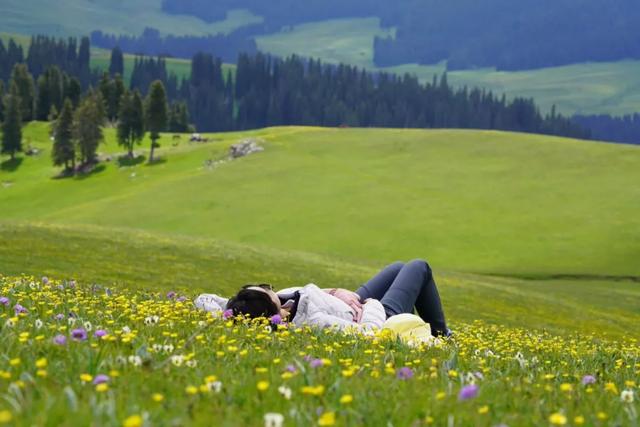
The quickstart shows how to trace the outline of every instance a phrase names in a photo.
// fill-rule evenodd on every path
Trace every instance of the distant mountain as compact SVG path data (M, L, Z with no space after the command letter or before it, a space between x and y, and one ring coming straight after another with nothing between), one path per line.
M169 14L191 15L212 22L222 20L230 10L243 8L263 18L260 32L265 34L280 31L283 27L330 19L378 16L383 27L395 27L395 37L375 38L374 62L378 67L411 63L434 64L447 60L448 69L469 69L483 67L495 67L501 70L521 70L595 61L614 61L624 59L640 59L640 3L636 0L448 0L269 0L163 0L162 9Z

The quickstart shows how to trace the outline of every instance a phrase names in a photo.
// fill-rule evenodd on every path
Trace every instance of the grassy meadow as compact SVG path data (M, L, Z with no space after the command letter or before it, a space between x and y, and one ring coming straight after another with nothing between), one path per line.
M238 425L306 425L547 425L632 426L638 423L640 268L640 200L636 183L640 174L640 152L635 147L504 132L459 130L344 129L285 127L208 135L209 143L189 143L187 135L161 137L160 161L150 166L144 162L150 141L143 141L135 161L124 159L110 127L100 151L101 163L91 174L63 179L51 164L48 123L31 123L24 128L24 146L40 150L36 156L0 157L0 359L0 424L73 426ZM265 333L263 325L237 324L193 309L189 301L201 291L229 294L246 282L267 281L280 288L312 282L325 287L356 287L389 261L422 257L432 263L454 338L430 347L408 347L385 332L366 336L279 327L277 334ZM230 145L246 138L256 138L266 151L231 161L225 157Z

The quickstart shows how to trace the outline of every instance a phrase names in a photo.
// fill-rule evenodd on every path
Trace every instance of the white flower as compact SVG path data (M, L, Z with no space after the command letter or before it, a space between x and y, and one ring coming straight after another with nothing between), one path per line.
M43 323L41 319L36 319L35 324L36 329L40 329L43 325Z
M122 332L126 334L127 334L131 333L131 329L127 326L125 326L122 328Z
M206 326L207 323L204 321L200 320L198 323L199 328L200 327L202 327Z
M471 384L475 384L476 380L476 376L473 373L469 372L465 374L466 383Z
M186 361L186 365L191 368L195 368L197 365L197 360L193 359L189 359L191 360Z
M152 348L153 352L158 353L161 351L162 351L163 346L160 344L156 344L158 343L154 344L153 343Z
M267 413L264 415L265 427L280 427L282 426L284 421L284 417L282 414L278 413Z
M171 344L167 344L163 346L163 351L166 353L172 353L174 349L174 346Z
M126 365L127 363L127 359L125 357L121 356L117 356L116 359L116 363L120 365Z
M621 393L621 400L626 403L633 403L634 401L634 394L633 390L623 390Z
M155 315L151 316L146 317L144 321L145 325L149 325L148 326L157 324L159 321L159 316Z
M222 387L222 383L219 381L215 381L213 382L207 382L206 385L208 391L215 391L213 392L218 393L220 392Z
M6 327L11 328L15 326L15 321L13 319L9 318L10 319L6 320L5 325Z
M289 388L283 385L278 388L278 392L287 400L290 400L292 394L292 390Z
M69 317L67 321L69 326L73 326L76 322L76 318L74 317Z
M84 322L84 327L87 331L91 331L92 329L92 325L89 321L85 321L87 322Z
M174 366L178 367L182 365L184 361L184 356L182 355L174 355L170 357L171 362Z
M134 355L132 355L128 357L128 362L137 367L138 365L139 367L142 363L142 360L140 356Z

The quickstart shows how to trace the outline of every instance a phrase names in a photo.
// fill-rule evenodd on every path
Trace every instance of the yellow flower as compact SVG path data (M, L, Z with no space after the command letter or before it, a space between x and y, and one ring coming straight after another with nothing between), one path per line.
M597 418L601 420L606 420L607 418L607 414L601 411L597 413Z
M352 402L353 400L353 396L349 394L345 394L347 395L343 395L340 399L340 403L343 404L348 404Z
M123 427L141 427L143 424L143 420L141 416L139 415L132 415L130 416L124 420Z
M257 389L262 392L266 391L269 387L269 382L267 381L259 381L257 384Z
M108 384L104 383L99 383L101 384L97 384L95 388L96 392L105 392L109 389Z
M268 372L268 369L264 367L256 367L255 370L256 373L264 373Z
M9 423L12 419L13 418L11 412L10 412L7 410L4 410L0 411L0 424L4 424Z
M163 401L164 400L164 396L162 394L158 393L154 393L153 395L152 393L152 399L153 401L158 403Z
M579 416L574 417L574 424L576 425L580 425L584 424L585 420L584 417L579 415Z
M436 394L436 398L437 400L441 400L445 398L446 397L446 393L441 391Z
M323 394L325 390L324 386L323 385L319 385L317 386L306 386L302 387L301 392L304 394L308 395L319 396Z
M198 393L198 388L194 386L190 385L185 388L185 392L190 395L194 395Z
M429 416L428 415L425 419L425 423L429 425L433 423L434 421L433 417Z
M84 373L80 375L80 378L82 382L88 382L92 381L93 377L90 374Z
M36 375L43 378L47 377L47 371L43 369L39 369L38 371L37 369Z
M479 407L477 412L479 413L477 414L487 414L489 411L489 407L488 405L484 405L484 406Z
M10 366L18 366L21 362L22 361L18 358L14 358L9 361Z
M571 384L569 383L562 383L560 386L561 391L567 392L571 392L573 388Z
M35 366L40 369L47 367L47 359L45 358L41 358L36 361Z
M554 425L564 425L568 422L566 416L560 413L553 413L549 418L549 422Z
M616 384L612 382L607 382L605 385L605 390L608 391L609 391L614 394L618 394L618 390Z
M333 412L324 412L320 418L319 417L318 424L320 426L333 426L335 423L335 413Z

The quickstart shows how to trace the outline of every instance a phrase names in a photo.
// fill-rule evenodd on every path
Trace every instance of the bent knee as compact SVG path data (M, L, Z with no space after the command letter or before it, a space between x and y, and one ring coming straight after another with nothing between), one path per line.
M407 265L411 265L417 267L423 268L428 271L432 270L431 269L431 268L427 261L423 259L415 259L410 261Z

